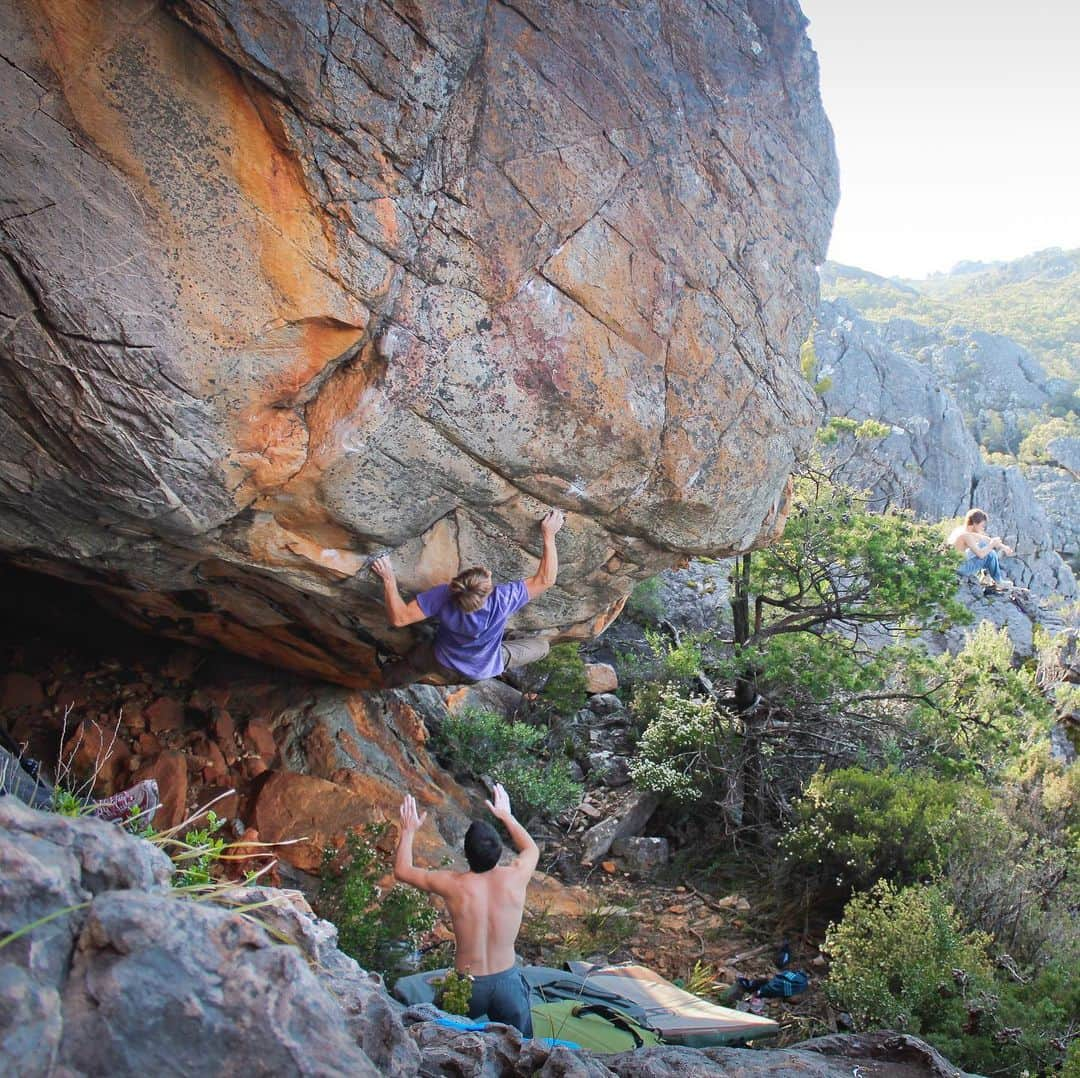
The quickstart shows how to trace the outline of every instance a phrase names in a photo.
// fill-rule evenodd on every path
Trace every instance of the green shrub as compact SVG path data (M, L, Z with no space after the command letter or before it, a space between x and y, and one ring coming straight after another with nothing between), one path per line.
M962 842L967 830L964 820L989 813L991 799L985 791L973 785L940 778L925 772L904 772L891 768L875 772L853 767L815 774L795 805L795 824L782 840L788 874L828 889L838 888L844 890L866 888L883 876L899 884L937 873L957 843Z
M654 624L662 618L665 612L661 597L661 582L658 576L637 582L625 606L625 615L638 624L646 625Z
M207 885L212 883L211 867L221 860L226 848L226 840L217 833L224 827L226 820L219 818L212 810L207 813L204 827L188 831L182 844L178 843L168 852L178 867L172 884L176 887Z
M700 634L685 633L677 643L661 632L646 629L644 635L652 653L660 664L659 675L660 679L666 682L675 682L686 681L696 677L703 671L705 639Z
M899 1030L930 1037L934 1032L962 1030L968 1010L958 990L959 980L982 990L991 985L991 970L985 953L990 938L981 933L965 934L958 916L937 886L916 885L899 890L887 881L880 881L867 892L857 894L847 903L842 920L828 928L825 947L832 961L826 989L831 1000L849 1011L859 1029L882 1028Z
M891 432L890 426L870 418L859 422L846 417L832 417L819 429L817 436L820 443L829 446L835 445L843 438L849 435L859 440L877 440L887 437Z
M977 1073L1020 1076L1026 1073L1049 1073L1063 1062L1065 1049L1080 1014L1080 973L1074 964L1055 961L1038 970L1024 972L1004 956L998 964L1004 971L996 974L987 955L991 937L981 932L966 933L958 914L938 885L916 885L901 890L882 880L874 888L851 899L839 924L830 926L825 944L832 963L825 990L832 1001L850 1011L859 1029L899 1029L924 1037L954 1063Z
M1061 1073L1061 1078L1080 1078L1080 1038L1072 1042L1066 1055Z
M553 817L581 802L583 790L581 784L572 779L568 760L555 758L542 765L534 760L515 758L496 768L491 776L505 787L516 815L525 822L537 815Z
M437 990L435 1003L440 1009L449 1014L467 1016L472 998L473 978L468 973L460 973L455 969L451 969L442 977L433 982Z
M454 769L476 776L490 775L511 757L537 752L545 736L543 729L521 722L511 722L495 712L469 707L445 715L434 739L437 752L447 758Z
M529 666L529 679L541 687L540 691L543 702L557 714L568 715L580 709L585 703L587 686L584 661L580 654L580 645L574 641L554 645L543 659Z
M519 722L510 722L496 713L474 708L464 708L445 717L435 738L435 749L456 773L476 778L486 776L506 787L515 815L525 821L538 814L554 816L580 802L583 788L571 778L569 760L556 758L544 762L540 756L540 747L545 737L544 730Z
M1059 438L1075 438L1080 436L1080 422L1074 414L1067 417L1058 417L1049 419L1033 427L1020 445L1019 456L1023 463L1053 463L1053 458L1048 449L1048 443Z
M57 785L52 789L52 810L59 815L71 818L76 818L87 814L89 810L86 801L64 787Z
M916 698L928 684L937 683L934 691L919 697L909 716L908 723L930 749L928 761L939 771L994 777L1024 754L1032 745L1047 737L1052 723L1052 708L1037 685L1035 669L1013 667L1014 648L1006 627L996 628L985 620L967 636L964 647L954 655L944 654L927 665L923 685L916 680L909 686Z
M630 694L630 709L639 731L643 731L651 722L659 717L663 694L669 690L689 694L707 665L711 669L716 660L713 647L714 639L710 634L686 633L677 643L663 632L647 629L644 633L649 652L645 655L633 656L619 655L620 678Z
M347 835L344 851L324 850L320 887L316 901L317 913L337 926L339 948L352 957L366 970L379 972L390 980L394 977L402 949L414 950L421 938L435 926L436 912L426 895L419 890L395 885L387 891L379 884L392 870L391 856L377 846L387 829L387 824L371 824L360 830L351 830Z

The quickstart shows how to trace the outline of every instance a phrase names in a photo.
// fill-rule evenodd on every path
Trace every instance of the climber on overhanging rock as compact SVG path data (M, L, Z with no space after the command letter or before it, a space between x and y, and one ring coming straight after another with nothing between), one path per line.
M558 560L555 536L565 522L564 514L558 509L550 511L539 524L544 546L536 573L528 578L494 586L490 570L481 566L464 570L449 582L422 592L406 604L398 592L396 577L388 555L376 559L370 568L382 579L389 621L392 627L403 627L435 616L440 620L433 643L418 644L404 659L383 666L382 679L384 688L400 687L434 674L448 683L468 683L497 676L508 667L522 666L545 657L549 649L548 641L536 636L506 641L503 636L507 620L512 614L556 583Z
M954 528L948 539L948 544L966 556L959 568L960 575L964 577L976 576L981 573L986 573L991 589L1010 590L1013 586L1013 582L1002 574L998 552L1005 556L1012 556L1015 552L999 537L991 537L986 534L988 515L980 509L974 507L966 514L963 524Z

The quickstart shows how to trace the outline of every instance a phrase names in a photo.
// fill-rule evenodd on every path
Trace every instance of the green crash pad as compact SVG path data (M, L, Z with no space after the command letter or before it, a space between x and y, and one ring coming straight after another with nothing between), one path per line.
M611 1054L659 1044L659 1036L608 1005L579 1003L572 1000L562 1000L556 1002L535 1004L531 1008L535 1037L571 1042L582 1048L598 1054Z

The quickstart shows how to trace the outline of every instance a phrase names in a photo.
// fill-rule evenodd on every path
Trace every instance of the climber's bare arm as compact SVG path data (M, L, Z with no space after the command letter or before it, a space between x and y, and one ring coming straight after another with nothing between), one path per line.
M405 797L400 810L400 821L398 843L395 855L394 870L395 879L424 891L444 896L453 889L454 873L442 870L428 870L417 867L413 862L413 842L415 834L426 818L427 813L419 814L415 800L411 795Z
M535 598L550 588L556 582L558 571L558 557L555 540L555 535L565 524L565 517L561 510L553 509L543 519L540 525L543 542L543 549L539 565L535 574L524 581L530 600Z
M382 579L389 624L397 629L426 619L427 615L423 611L415 599L405 604L399 593L395 574L388 555L375 560L371 565L371 570Z
M960 536L963 546L977 556L982 557L992 550L998 550L1007 556L1013 556L1013 549L1005 544L1001 537L990 537L980 532L968 531Z

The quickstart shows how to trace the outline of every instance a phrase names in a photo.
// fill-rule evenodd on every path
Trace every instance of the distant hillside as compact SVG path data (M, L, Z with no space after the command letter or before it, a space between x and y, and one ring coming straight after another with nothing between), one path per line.
M1054 247L1011 262L991 263L960 262L951 272L920 280L886 278L858 269L827 262L821 271L822 299L843 298L874 322L902 316L939 329L959 325L1009 337L1028 348L1049 374L1080 386L1080 250L1065 251Z

